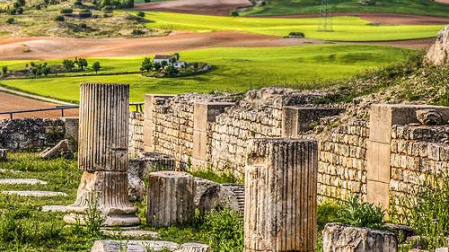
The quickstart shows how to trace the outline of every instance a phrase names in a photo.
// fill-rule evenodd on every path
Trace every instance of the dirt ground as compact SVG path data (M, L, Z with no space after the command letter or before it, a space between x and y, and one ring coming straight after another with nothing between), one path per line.
M59 105L41 101L36 100L24 97L2 92L0 92L0 112L18 110L40 109L43 108L53 108ZM51 111L35 112L29 113L15 114L13 118L30 118L34 117L39 118L57 118L61 117L61 111L60 110L56 111ZM71 109L64 111L65 116L76 117L78 116L78 109ZM9 119L9 115L0 115L0 119Z
M435 2L437 2L445 4L449 4L449 0L435 0Z
M140 3L135 5L135 10L144 11L158 11L171 12L182 13L197 14L208 15L225 16L229 16L231 11L235 10L237 8L242 7L251 6L251 3L247 0L176 0L172 1L160 2Z
M9 60L24 59L28 60L51 59L55 59L79 57L104 57L137 56L150 54L176 52L195 49L217 47L263 47L286 46L293 46L309 44L321 44L324 42L305 39L285 39L273 36L250 34L231 31L218 31L220 32L202 33L178 33L174 35L164 37L129 39L122 38L112 39L85 39L63 38L10 38L0 40L0 60Z

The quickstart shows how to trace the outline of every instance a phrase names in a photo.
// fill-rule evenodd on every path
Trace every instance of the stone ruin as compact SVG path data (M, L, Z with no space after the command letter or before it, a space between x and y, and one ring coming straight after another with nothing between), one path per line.
M429 50L425 58L424 62L428 64L432 64L437 66L441 66L449 63L449 25L442 30L438 33L437 39L435 43Z
M69 214L63 218L68 224L75 224L79 221L81 225L86 225L85 214L93 208L100 211L104 226L131 226L140 224L140 219L135 216L137 208L131 205L128 198L128 167L129 163L128 156L129 126L129 86L114 84L93 84L87 83L80 86L80 108L78 158L79 167L83 172L75 203L67 207Z

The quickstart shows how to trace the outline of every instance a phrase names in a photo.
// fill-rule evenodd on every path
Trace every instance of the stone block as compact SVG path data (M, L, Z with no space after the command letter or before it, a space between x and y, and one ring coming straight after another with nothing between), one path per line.
M170 95L146 94L144 100L145 104L144 107L144 130L143 134L144 142L144 150L147 152L155 151L154 140L155 142L154 133L155 135L154 129L155 125L153 120L155 120L153 112L156 108L158 102L174 97L174 95Z
M376 230L365 228L360 228L334 224L327 224L323 232L323 251L327 252L396 252L398 249L398 240L396 234L386 231Z
M297 138L303 133L313 129L312 123L319 120L321 118L325 117L338 115L344 111L343 109L332 108L314 107L302 107L284 106L282 113L282 137L293 138Z
M376 205L376 206L380 206L384 208L384 209L388 209L389 205L389 195L390 190L389 186L390 182L389 180L388 183L385 183L377 181L368 180L367 183L367 201Z
M64 117L62 119L64 123L64 131L65 133L64 138L69 140L69 145L70 149L72 152L76 152L78 147L79 124L79 118L77 117Z

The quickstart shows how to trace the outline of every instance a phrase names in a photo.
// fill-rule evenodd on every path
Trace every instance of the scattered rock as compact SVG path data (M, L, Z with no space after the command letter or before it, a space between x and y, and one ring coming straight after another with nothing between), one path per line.
M136 158L134 159L130 159L129 161L128 176L128 196L130 201L142 201L144 196L145 188L145 186L143 180L143 162L140 158Z
M43 159L51 159L58 158L62 156L69 158L71 157L69 149L69 142L66 138L65 140L61 140L58 144L57 143L54 147L45 149L45 150L40 153L40 157Z
M443 117L442 113L434 109L422 109L416 111L416 116L419 122L423 125L439 125L443 124Z
M159 236L157 232L150 231L144 230L121 229L120 230L112 229L111 229L102 229L103 234L108 236L117 237L129 238L136 239L155 239L159 238Z
M27 197L52 197L63 196L67 196L67 194L60 192L42 191L3 191L0 193L8 195L15 195Z
M67 206L59 205L46 205L48 206L43 206L42 209L43 212L60 212L64 213L67 212Z
M176 252L210 252L210 247L207 245L195 243L186 243L182 245L181 246L178 250L174 251Z
M9 184L13 185L20 184L33 185L40 184L44 185L49 184L45 181L44 181L37 179L0 179L0 184Z
M449 25L448 25L438 33L437 39L435 43L429 50L424 60L425 63L434 65L439 66L449 63Z
M198 207L203 214L210 211L215 208L219 205L229 206L232 210L240 211L239 199L238 199L237 195L230 190L228 184L227 186L221 185L215 182L200 178L195 178L195 194L194 199L196 207Z
M396 252L398 248L398 243L396 234L386 231L369 229L367 228L362 228L333 224L327 224L323 232L323 252L332 252L336 251L341 252Z

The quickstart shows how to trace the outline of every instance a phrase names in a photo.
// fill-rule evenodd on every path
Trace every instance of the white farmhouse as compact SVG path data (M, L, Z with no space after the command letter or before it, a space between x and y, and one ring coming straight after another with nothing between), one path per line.
M176 55L156 55L154 58L153 63L155 64L157 63L162 64L162 62L166 62L167 65L171 64L171 60L172 62L174 59L175 65L178 60Z

